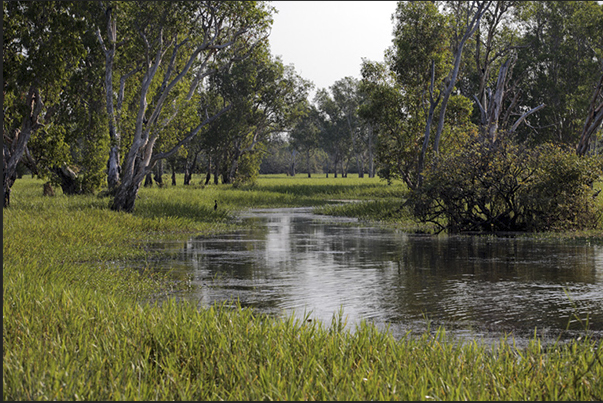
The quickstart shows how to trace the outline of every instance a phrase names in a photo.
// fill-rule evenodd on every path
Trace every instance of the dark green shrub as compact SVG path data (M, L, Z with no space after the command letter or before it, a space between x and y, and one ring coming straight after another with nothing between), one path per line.
M577 157L575 152L548 145L531 148L509 142L490 143L472 139L465 146L438 158L425 170L422 187L414 191L411 199L415 213L422 221L435 223L451 232L535 231L563 229L596 228L601 214L595 206L593 183L602 175L603 161L600 157Z
M526 221L530 227L536 230L577 229L595 229L600 224L602 211L597 211L595 200L599 191L592 186L601 177L603 170L603 160L600 156L582 157L577 156L573 150L564 150L554 145L542 145L539 150L535 173L529 186L523 194L522 204L526 207Z

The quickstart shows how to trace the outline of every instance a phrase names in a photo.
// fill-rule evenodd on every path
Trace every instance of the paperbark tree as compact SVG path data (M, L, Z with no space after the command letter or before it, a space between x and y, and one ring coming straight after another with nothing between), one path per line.
M585 155L588 150L590 142L590 139L595 132L600 128L603 121L603 74L602 74L598 84L595 88L589 107L587 118L586 118L579 142L576 148L577 154L581 156Z
M361 149L366 149L361 139L362 128L358 116L358 109L360 102L360 97L358 89L359 85L359 81L351 77L345 77L337 81L330 87L333 94L333 99L338 106L343 120L348 131L349 139L352 146L351 148L356 156L357 168L359 177L364 177L364 160Z
M404 181L410 189L415 188L415 174L418 155L416 145L420 142L421 123L424 122L422 115L411 117L410 110L420 110L419 102L412 92L406 93L394 74L386 64L364 60L362 68L362 79L360 83L360 89L363 100L358 111L360 117L369 131L369 153L375 147L375 154L380 170L379 175L388 180L396 178ZM368 172L375 172L374 166Z
M315 103L320 113L322 122L321 129L321 146L329 155L333 162L333 166L334 178L338 177L337 168L339 167L342 177L346 177L345 163L349 156L351 148L350 133L347 121L340 105L335 100L327 89L320 89L315 96ZM329 88L333 92L334 86Z
M200 102L199 91L204 79L226 67L235 60L244 57L255 44L267 36L266 31L271 22L269 9L263 5L250 2L110 2L106 8L108 40L103 39L99 29L96 34L107 57L107 74L111 76L106 79L108 114L115 125L114 140L119 140L120 126L129 130L129 145L125 151L119 184L113 189L112 210L132 212L140 185L157 161L170 157L184 144L196 136L203 127L217 119L231 108L228 104L210 115L202 105L199 121L189 132L179 134L172 148L163 152L155 153L155 145L165 129L189 102ZM132 70L123 65L120 70L126 73L120 77L120 89L118 93L118 111L125 92L134 98L130 105L131 121L126 123L110 110L113 100L112 85L115 69L114 64L117 53L111 54L115 43L115 53L118 48L118 23L112 16L114 7L123 8L125 17L123 30L125 39L131 42L124 57L126 63L135 63ZM119 157L111 156L109 164L115 164Z
M574 148L580 141L583 127L593 92L593 87L600 79L603 63L603 37L601 28L603 24L603 4L596 1L533 1L523 3L517 24L522 34L519 43L522 47L517 50L518 60L515 70L517 77L521 77L522 103L529 105L539 105L544 103L548 106L530 119L530 125L523 125L517 131L518 137L540 143L545 142L563 143Z
M452 9L457 21L453 24L456 39L452 48L453 62L452 67L448 74L441 83L442 88L438 94L438 97L434 99L433 95L435 83L435 63L432 63L432 69L430 91L430 109L427 117L424 141L419 160L417 184L420 186L422 181L422 174L427 147L429 143L432 123L436 105L440 103L438 122L434 136L434 143L433 150L435 154L439 154L439 147L441 136L443 131L447 105L456 84L461 63L461 59L465 44L478 28L481 18L491 5L492 1L473 1L468 4L465 2L455 2Z
M9 207L11 188L16 178L17 165L24 155L29 155L27 146L32 136L52 122L56 109L55 105L62 89L77 66L84 52L80 37L83 22L75 16L76 2L3 2L3 77L4 81L3 128L3 189L4 207Z
M500 60L508 55L510 51L517 48L517 32L513 28L513 24L512 15L518 3L517 1L496 1L486 12L480 22L475 33L474 47L475 73L477 79L474 87L466 89L468 94L474 94L483 109L489 109L487 91L490 84L492 74ZM482 126L486 126L486 116L482 115L480 117ZM469 46L468 52L474 50Z
M421 129L424 133L421 150L412 150L417 152L418 158L412 158L416 166L415 173L416 179L406 179L407 184L413 188L417 186L421 178L420 173L423 169L428 148L431 139L432 123L436 108L440 104L442 93L440 84L450 69L450 60L451 48L450 43L451 31L448 19L438 8L435 2L426 1L400 2L396 11L393 46L388 55L390 67L395 74L402 91L406 97L413 97L420 100L419 105L406 101L408 114L424 119L425 124ZM408 170L403 176L409 175Z
M241 159L249 153L254 153L258 145L265 142L274 134L289 131L303 114L310 83L297 75L292 66L284 66L281 60L270 55L268 47L258 46L250 57L233 65L232 68L214 76L211 81L213 90L233 106L228 116L216 123L207 134L220 136L222 144L223 162L225 169L223 173L223 183L231 183L236 179Z
M321 125L319 111L313 106L308 106L307 110L302 118L294 127L289 134L289 144L296 150L305 154L306 160L306 166L308 178L311 178L311 165L310 160L313 154L319 147L319 139L320 127Z
M437 155L439 151L439 145L444 125L444 120L448 101L455 87L459 72L462 54L467 41L476 31L480 23L481 18L491 5L492 1L472 1L466 11L461 3L455 2L459 8L457 24L459 28L457 32L457 36L462 35L456 44L453 50L453 54L454 60L453 67L444 81L444 87L438 121L434 141L434 151Z

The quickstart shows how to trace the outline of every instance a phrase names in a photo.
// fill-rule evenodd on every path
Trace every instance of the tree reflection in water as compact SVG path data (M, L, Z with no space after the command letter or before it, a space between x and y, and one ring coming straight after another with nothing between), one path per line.
M603 335L603 246L577 242L484 236L420 236L387 229L363 226L350 219L314 215L307 209L253 210L241 217L251 229L215 238L192 238L183 245L170 245L178 251L174 259L157 266L161 271L168 267L176 273L192 274L196 288L182 297L206 305L221 301L239 299L242 305L273 314L295 314L300 317L309 310L314 318L328 323L341 306L351 325L365 318L383 326L389 325L394 334L403 334L410 330L425 331L428 317L432 328L442 325L451 333L464 337L497 338L502 333L512 332L519 339L533 337L535 327L540 335L554 338L566 328L574 313L583 318L589 315L590 330ZM583 328L574 320L565 335L570 338ZM167 245L152 245L157 249Z

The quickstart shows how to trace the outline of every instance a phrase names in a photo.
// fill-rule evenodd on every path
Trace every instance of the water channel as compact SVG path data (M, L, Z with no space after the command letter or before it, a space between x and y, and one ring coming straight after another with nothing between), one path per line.
M241 304L268 314L304 316L330 324L333 314L342 308L350 330L364 318L382 328L388 327L396 336L443 327L454 337L495 341L506 334L519 343L525 343L537 333L544 341L553 341L556 337L569 338L583 334L584 322L588 317L589 331L597 337L603 337L603 244L592 245L584 241L535 240L518 237L472 236L433 236L415 235L389 229L361 225L354 219L315 215L307 208L251 210L239 216L249 229L214 238L199 237L183 242L150 243L149 248L168 252L172 258L153 263L156 270L169 270L176 276L189 276L193 286L190 292L177 296L205 306L224 301L239 300Z

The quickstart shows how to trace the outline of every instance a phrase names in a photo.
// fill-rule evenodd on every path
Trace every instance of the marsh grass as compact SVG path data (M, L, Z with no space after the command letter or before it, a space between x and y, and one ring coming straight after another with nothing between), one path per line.
M454 342L441 330L397 339L363 321L352 333L346 326L343 313L335 314L331 324L292 318L275 319L229 303L199 310L195 305L170 299L161 304L149 303L149 296L174 285L149 272L128 269L129 260L148 257L149 253L139 246L142 240L229 231L234 228L229 219L242 207L295 205L295 198L311 205L321 198L370 198L392 190L369 186L356 190L330 184L313 185L309 180L306 189L275 190L268 185L288 178L261 178L255 190L228 187L143 189L134 214L115 213L106 208L107 200L91 196L42 198L41 181L26 179L16 181L11 208L3 210L3 400L285 400L599 400L603 398L603 360L599 341L586 338L543 348L536 337L527 348L514 348L512 341L502 339L496 346ZM213 200L219 200L219 211L213 211Z

